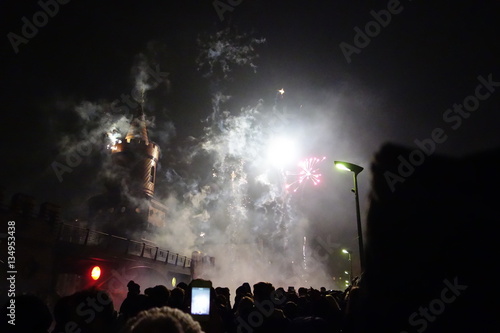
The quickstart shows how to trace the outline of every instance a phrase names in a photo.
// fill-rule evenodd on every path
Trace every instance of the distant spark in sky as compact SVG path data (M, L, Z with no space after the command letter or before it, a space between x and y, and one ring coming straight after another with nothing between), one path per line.
M320 163L326 159L326 157L319 158L317 157L310 157L306 159L299 162L298 167L298 173L290 173L286 176L293 177L293 182L286 184L286 191L297 192L305 183L309 182L316 186L320 184L322 175L320 172L318 165Z

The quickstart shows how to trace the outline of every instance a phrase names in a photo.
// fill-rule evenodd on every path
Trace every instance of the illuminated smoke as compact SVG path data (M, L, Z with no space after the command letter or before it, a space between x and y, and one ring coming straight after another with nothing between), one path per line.
M248 66L255 71L257 67L254 62L258 56L255 49L256 45L264 43L266 39L262 38L259 39L251 37L247 34L238 34L233 32L229 27L212 35L198 38L198 46L200 49L200 54L197 60L198 70L202 72L205 77L210 77L215 74L221 74L224 79L229 78L234 66Z
M144 102L144 96L145 92L151 88L151 84L148 84L148 80L150 79L150 75L148 74L148 70L149 66L145 60L141 59L138 64L135 68L135 73L133 73L133 74L135 78L135 89L141 94L138 97L140 96L140 100L136 99L139 103L143 104Z
M96 103L84 101L74 107L74 112L78 115L79 131L70 133L62 137L59 142L59 149L62 155L66 155L73 154L79 145L84 144L92 145L94 151L101 152L105 152L105 148L111 149L114 144L116 144L122 134L128 131L130 119L123 115L115 114L110 112L111 108L110 103L104 102Z
M307 233L309 222L297 208L294 199L285 189L286 179L285 168L277 168L269 162L267 151L272 138L281 136L290 131L289 126L294 126L294 118L288 116L282 108L267 106L263 100L257 101L255 106L244 108L237 112L225 109L225 104L231 97L219 90L213 93L211 115L206 119L204 133L198 138L191 138L182 149L180 160L176 161L181 167L172 166L162 160L163 170L158 170L158 178L172 190L162 201L167 207L167 231L153 239L162 247L188 256L195 249L216 257L217 268L204 276L213 280L215 285L225 285L233 288L244 282L270 281L280 286L294 285L303 286L306 280L313 286L328 285L329 279L322 271L322 263L307 255L303 239ZM199 70L209 77L221 74L224 79L228 79L234 66L248 66L254 70L256 55L254 45L264 42L244 35L238 37L226 29L204 43L197 63ZM106 141L101 147L112 147L128 129L130 117L107 113L108 105L84 102L76 108L87 134L100 138L94 142ZM152 87L146 76L145 62L139 61L133 72L135 76L134 91L146 91ZM101 174L110 177L114 176L105 162ZM317 279L307 278L306 269L315 274Z
M169 73L163 72L158 63L158 46L153 43L148 43L148 50L147 54L140 53L142 54L137 55L135 63L131 70L131 73L134 86L130 93L131 97L143 107L147 101L147 92L162 87L168 92L170 89Z
M186 148L184 156L188 165L202 158L205 162L202 175L188 174L182 178L175 170L169 169L164 175L172 182L176 182L179 190L184 193L174 206L167 204L173 213L167 223L173 231L162 236L161 241L178 243L181 238L184 247L191 241L191 250L200 250L216 258L217 268L203 277L213 279L215 284L235 287L245 281L255 282L269 280L277 284L288 284L304 285L306 278L304 270L309 267L318 268L317 264L305 264L304 239L308 222L297 210L292 198L285 190L285 173L271 164L268 154L269 143L286 129L279 126L271 107L266 107L261 100L254 107L245 108L234 114L225 110L212 116L213 121L209 122L202 137L192 141L192 145ZM223 110L223 103L220 95L214 97L214 109ZM318 284L327 281L326 274L315 280ZM184 230L180 234L178 228Z
M270 281L280 286L292 285L303 286L307 279L311 284L331 286L328 276L321 273L321 263L306 255L306 245L304 241L309 222L297 209L293 198L286 190L285 164L277 168L270 160L268 152L272 139L289 132L294 119L288 115L282 106L284 90L279 90L280 102L267 106L263 100L256 101L255 106L243 108L238 111L226 109L226 104L231 98L224 90L224 82L229 81L235 67L248 66L255 71L257 54L254 47L265 40L235 34L230 29L226 29L199 41L200 54L197 60L198 69L213 82L218 80L217 88L212 93L212 111L205 121L204 134L198 138L191 138L181 150L179 159L163 173L170 188L175 189L164 202L169 210L167 233L158 237L159 242L189 250L199 250L216 258L216 270L205 272L204 278L212 279L215 285L223 285L234 288L244 282ZM315 274L316 279L308 279L306 269Z

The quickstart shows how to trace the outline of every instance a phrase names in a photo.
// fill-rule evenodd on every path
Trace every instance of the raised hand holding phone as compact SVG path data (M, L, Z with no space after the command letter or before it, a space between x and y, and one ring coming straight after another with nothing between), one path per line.
M191 284L191 297L190 312L194 320L203 321L208 320L210 316L211 294L211 288L212 286L211 281L199 280L193 280Z

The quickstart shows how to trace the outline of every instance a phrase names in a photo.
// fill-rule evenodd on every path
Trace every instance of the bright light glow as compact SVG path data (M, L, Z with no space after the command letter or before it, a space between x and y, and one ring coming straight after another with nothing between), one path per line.
M336 168L341 169L339 170L352 171L343 164L341 163L337 163L335 164Z
M286 189L295 192L307 181L311 182L315 186L320 185L322 175L319 171L318 164L326 159L326 157L319 158L315 157L311 157L299 162L298 168L299 166L299 172L296 174L290 174L288 175L296 177L294 181L286 185Z
M91 278L95 281L99 279L101 274L101 270L99 266L94 266L91 271Z
M282 96L285 92L285 91L283 88L279 90L278 91Z
M112 143L112 144L116 144L117 142L121 143L121 140L119 139L121 135L121 134L118 130L114 129L112 131L107 133L107 135L109 139Z
M342 249L342 252L347 254L350 252L348 250L344 249Z
M344 273L348 275L349 274L346 270Z
M295 142L289 138L283 137L277 137L270 141L268 152L268 159L272 165L276 167L281 168L290 163L294 159L296 150Z
M176 277L173 277L171 281L172 287L176 287L177 284Z

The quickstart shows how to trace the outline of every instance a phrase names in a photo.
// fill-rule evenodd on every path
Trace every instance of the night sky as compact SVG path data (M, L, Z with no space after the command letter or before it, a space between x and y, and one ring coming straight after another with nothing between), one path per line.
M80 217L85 210L85 200L102 190L95 175L102 166L98 160L104 152L97 149L60 182L51 167L54 161L63 162L68 143L86 139L81 131L85 124L74 109L85 102L108 103L130 93L134 86L135 69L142 58L168 74L168 81L148 91L146 113L156 124L150 128L150 136L162 146L160 181L169 189L168 170L184 177L201 174L202 164L187 166L179 162L185 145L203 136L206 120L213 112L211 98L218 91L233 97L222 108L236 115L241 108L256 105L261 98L265 109L272 109L278 88L285 88L285 103L293 124L288 133L301 143L300 156L327 156L322 168L324 183L317 188L307 187L303 192L310 218L318 221L321 230L336 235L334 239L346 246L356 247L354 205L351 175L332 170L333 160L345 160L364 166L366 170L360 174L361 202L365 216L370 184L369 166L373 155L387 141L415 148L414 141L429 138L434 128L442 128L449 138L435 148L438 153L460 156L500 147L499 122L500 84L455 130L442 118L446 110L473 94L479 83L478 76L500 83L499 6L497 1L460 1L451 3L424 1L328 1L267 1L253 0L233 1L233 6L219 16L212 1L73 1L63 5L31 38L13 48L9 32L22 37L23 16L33 23L33 16L42 9L36 1L1 1L0 8L2 35L1 61L2 159L0 183L5 193L4 204L18 191L35 196L39 202L50 201L61 205L67 218ZM255 71L251 66L232 63L229 77L224 78L219 71L208 77L206 66L199 69L200 44L196 40L202 40L227 28L233 36L247 35L246 40L263 38L266 42L253 45ZM365 32L366 23L375 20L372 13L386 9L394 10L389 23L372 34L368 43L350 55L349 64L339 45L345 43L355 46L356 27Z

